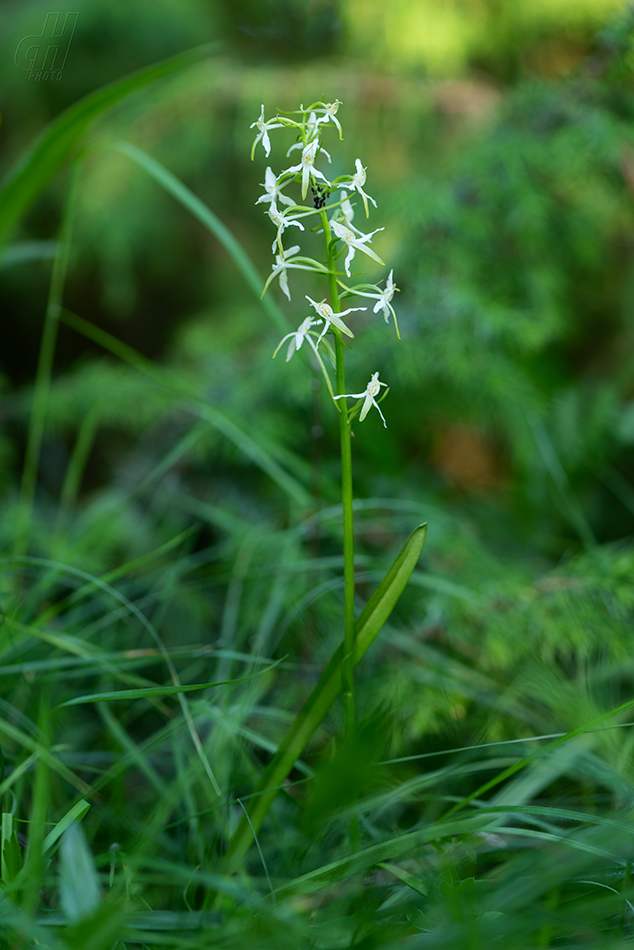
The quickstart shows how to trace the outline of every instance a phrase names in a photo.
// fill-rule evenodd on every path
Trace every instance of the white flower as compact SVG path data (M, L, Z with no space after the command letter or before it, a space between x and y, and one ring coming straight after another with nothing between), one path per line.
M377 300L372 312L376 313L383 309L385 321L387 323L391 314L394 320L396 332L400 339L396 314L391 302L395 292L399 290L393 282L393 270L391 270L386 282L385 289L376 293L371 292L353 291L357 295L369 297Z
M262 103L260 116L255 122L250 125L250 128L257 127L258 131L251 150L251 158L253 161L256 146L261 139L267 158L269 157L271 149L270 139L268 133L270 129L283 127L282 123L276 123L274 118L267 121L264 120L264 106Z
M290 338L291 340L287 351L286 362L290 361L296 350L300 350L305 339L309 342L319 359L316 346L309 334L312 326L320 324L322 321L308 316L296 330L283 337L273 355L273 359L286 340Z
M274 252L277 245L282 253L281 236L286 228L293 225L298 227L301 231L305 230L303 225L299 221L287 217L288 212L280 212L276 206L275 201L271 201L270 209L267 212L272 222L278 227L277 236L272 245L272 251Z
M284 204L292 206L296 203L287 196L281 193L281 187L279 181L269 165L266 170L265 175L265 182L261 183L265 190L265 194L256 201L256 205L263 202L275 202L279 199Z
M351 179L351 185L362 197L366 213L366 217L369 217L368 199L372 202L375 208L377 207L376 201L370 196L366 194L362 187L366 181L366 170L362 165L360 159L356 158L355 163L357 171Z
M311 143L303 148L301 162L297 165L291 167L286 171L298 173L301 172L302 176L302 201L306 198L310 176L318 177L325 181L327 186L330 187L330 183L323 173L314 167L314 163L317 152L320 148L319 143L319 139L315 138Z
M333 399L346 398L365 399L360 413L359 422L363 421L372 405L376 406L385 427L388 427L379 406L375 398L380 392L380 386L388 387L386 383L379 381L379 373L377 372L372 374L371 379L364 392L355 394L342 394L334 396Z
M336 99L334 103L326 103L321 107L317 107L318 111L323 111L324 115L320 116L317 120L317 124L324 123L328 123L331 119L338 129L340 140L343 138L342 128L339 121L336 117L337 107L343 103Z
M280 287L290 301L291 297L288 285L288 276L286 272L288 268L301 269L313 272L323 270L323 266L309 258L298 258L304 263L297 263L293 256L300 250L300 246L296 245L281 253L276 253L276 261L272 268L272 272L269 276L265 285L262 295L263 296L271 282L278 274Z
M331 306L326 303L325 299L318 303L306 294L306 299L311 303L320 317L324 319L325 325L318 340L318 346L323 337L328 331L331 324L335 326L342 332L351 338L355 336L340 318L354 311L366 311L367 307L355 308L350 308L335 314Z
M347 227L336 221L331 221L331 227L337 237L345 243L348 247L348 253L346 257L344 266L347 276L351 276L349 266L358 249L382 265L384 263L373 250L366 246L373 236L385 228L380 228L368 234L364 234L360 232L356 235Z

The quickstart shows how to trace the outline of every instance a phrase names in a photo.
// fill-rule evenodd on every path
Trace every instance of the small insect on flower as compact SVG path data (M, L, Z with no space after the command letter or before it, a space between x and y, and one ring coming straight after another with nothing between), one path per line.
M328 198L330 195L330 191L325 190L323 187L318 185L316 188L311 185L311 191L313 195L314 205L315 209L319 210L325 206Z
M364 392L355 394L340 394L333 397L335 400L341 398L352 398L359 399L363 398L364 402L360 412L359 421L363 421L372 405L376 407L386 428L387 426L385 419L375 398L380 392L380 386L387 387L386 383L379 381L379 372L374 372Z

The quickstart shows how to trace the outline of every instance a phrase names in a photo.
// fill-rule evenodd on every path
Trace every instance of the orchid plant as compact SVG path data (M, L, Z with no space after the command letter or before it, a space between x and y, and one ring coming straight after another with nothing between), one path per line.
M264 192L255 203L268 205L267 213L277 232L272 247L275 260L263 291L264 296L275 277L290 303L289 272L299 270L321 274L328 283L330 299L315 300L305 296L314 311L304 317L299 327L281 340L273 355L288 341L287 362L307 342L325 380L334 406L338 411L341 449L344 544L344 583L345 599L343 687L346 737L353 736L355 723L353 665L354 629L354 558L352 488L351 423L357 417L363 422L372 406L377 408L385 427L386 422L379 404L389 391L386 383L379 380L379 372L373 372L364 392L346 393L344 360L345 350L344 337L354 339L354 333L342 318L350 314L368 311L368 306L352 306L342 310L341 299L358 297L375 299L374 313L382 311L387 323L391 316L399 339L398 323L392 300L397 289L391 271L383 288L373 284L348 284L358 252L383 266L383 261L370 245L373 238L382 228L365 233L354 224L354 207L350 198L360 196L367 220L370 202L376 209L377 203L365 190L366 169L358 157L355 162L355 172L328 179L323 162L333 162L321 141L328 127L335 127L341 140L343 130L337 114L341 101L330 103L319 101L293 112L278 111L273 118L266 120L263 104L260 116L250 127L258 129L251 151L252 159L260 142L268 159L272 149L269 133L276 129L294 133L296 139L287 150L286 159L300 151L301 157L276 174L270 166L265 170ZM323 233L325 256L323 261L302 254L298 244L285 248L285 232L293 227L293 238L308 236L311 230ZM286 192L294 185L299 185L302 202L296 202ZM335 381L331 381L327 364L334 369ZM348 399L358 400L350 409ZM338 262L344 254L343 269Z

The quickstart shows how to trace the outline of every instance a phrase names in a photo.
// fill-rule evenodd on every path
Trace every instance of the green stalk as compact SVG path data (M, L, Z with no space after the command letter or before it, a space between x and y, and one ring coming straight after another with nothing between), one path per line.
M345 734L347 742L353 741L355 727L354 672L353 654L354 648L354 541L351 432L348 416L346 400L342 399L339 416L342 478L343 531L344 577L344 589L343 690ZM331 233L326 213L322 211L321 216L328 256L329 284L333 311L337 314L341 309L339 294L335 274L335 258L331 251ZM344 344L340 330L334 329L336 362L336 389L338 395L345 393Z
M355 627L354 604L355 591L354 572L354 536L351 431L346 399L342 399L339 414L343 521L344 583L344 625L342 679L342 690L344 709L344 729L345 741L350 745L354 740L355 724L354 669ZM332 237L326 212L322 211L320 215L324 232L328 258L329 286L334 313L342 311L335 273L336 259L332 249ZM342 335L338 329L333 328L335 339L336 373L336 385L337 395L345 393L345 353ZM360 841L359 820L357 815L350 821L350 843L352 851L358 850Z

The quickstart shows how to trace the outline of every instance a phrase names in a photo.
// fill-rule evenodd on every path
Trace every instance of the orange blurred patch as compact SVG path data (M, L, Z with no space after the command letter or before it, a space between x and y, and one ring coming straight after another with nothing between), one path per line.
M500 459L487 438L477 428L462 424L457 424L449 427L436 435L432 459L434 465L452 486L461 490L473 493L486 492L501 485L503 474Z

